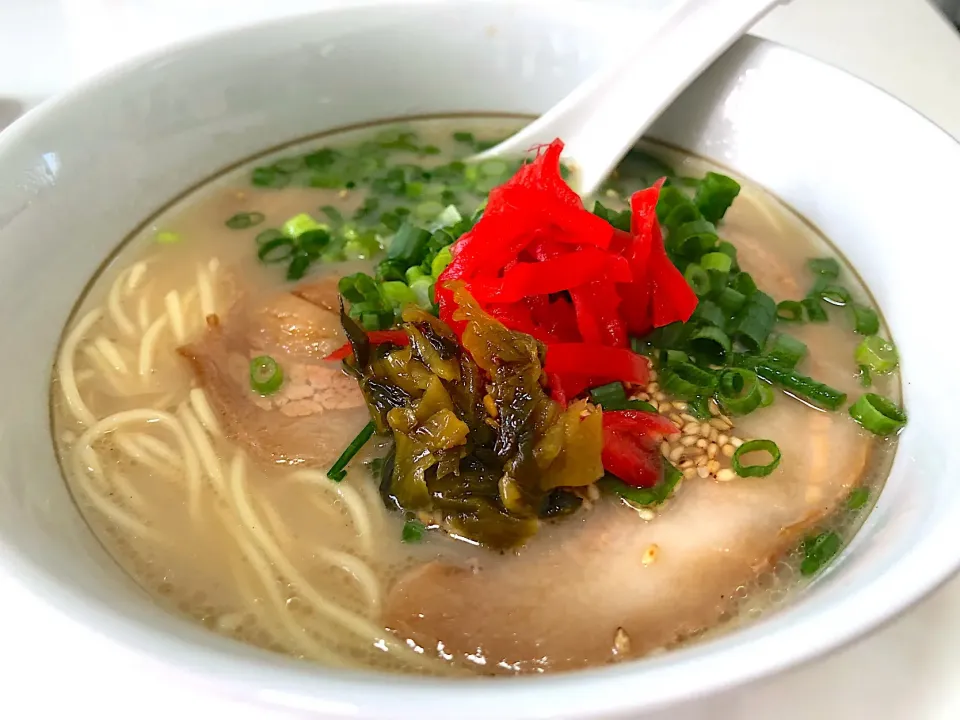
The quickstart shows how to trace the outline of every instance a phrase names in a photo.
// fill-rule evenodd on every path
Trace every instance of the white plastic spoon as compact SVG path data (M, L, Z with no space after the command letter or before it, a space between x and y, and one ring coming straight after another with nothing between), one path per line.
M759 19L782 0L683 0L678 7L669 8L637 47L628 51L620 60L590 77L546 113L503 142L477 156L477 160L495 157L522 155L536 145L548 143L559 136L565 143L563 158L576 167L579 193L586 196L594 192L641 135L666 108L703 70Z

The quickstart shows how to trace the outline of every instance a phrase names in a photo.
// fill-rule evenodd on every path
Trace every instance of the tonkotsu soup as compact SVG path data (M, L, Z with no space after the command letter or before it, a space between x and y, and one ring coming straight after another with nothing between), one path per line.
M520 125L512 118L439 118L344 131L258 157L189 192L137 230L92 282L64 331L52 385L53 435L67 482L86 521L118 563L161 604L227 637L329 665L437 674L541 673L621 662L723 631L787 603L832 559L856 531L883 484L902 426L896 351L859 277L811 227L762 190L674 149L647 143L630 154L599 196L582 202L565 183L556 143L522 161L460 161Z

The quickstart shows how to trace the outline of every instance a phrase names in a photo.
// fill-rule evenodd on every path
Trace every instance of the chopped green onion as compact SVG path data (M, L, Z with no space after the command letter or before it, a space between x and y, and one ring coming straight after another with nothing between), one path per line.
M418 266L412 266L406 269L404 275L405 281L409 284L413 283L417 279L426 276L421 266L417 265Z
M807 352L807 346L801 341L787 334L779 333L775 338L772 344L766 353L766 357L773 362L786 368L793 369L805 356Z
M416 519L407 519L402 527L401 540L405 543L418 543L422 541L426 528L423 523Z
M396 309L400 309L409 304L417 304L417 298L406 283L399 281L386 282L381 284L379 290L387 305Z
M443 247L437 254L431 263L431 273L434 279L437 279L440 275L452 261L452 254L449 247Z
M278 188L285 187L290 181L289 175L273 167L257 167L252 171L251 178L251 183L255 186L259 187Z
M776 304L770 296L760 291L755 291L749 298L744 306L734 318L731 324L731 336L750 352L759 352L764 346L776 320Z
M738 270L738 259L736 247L731 243L727 241L720 241L717 246L717 251L727 255L731 260L732 265L731 267L731 271Z
M257 234L255 241L258 246L261 246L267 242L285 237L283 235L278 229L266 229Z
M798 301L786 300L777 304L777 309L776 313L778 319L787 322L802 322L804 309L802 303Z
M837 259L829 258L813 258L808 260L807 264L810 270L817 274L824 276L830 279L834 279L838 277L840 272L840 267Z
M689 363L689 357L686 352L678 350L662 350L659 355L659 360L662 367L667 367L681 363Z
M746 301L746 295L731 287L727 287L722 289L716 298L717 305L728 315L733 315L742 308Z
M712 301L703 299L698 303L694 312L692 319L699 321L706 325L711 325L722 329L726 324L727 320L727 316L721 307Z
M700 181L694 198L694 202L698 209L706 220L712 223L716 223L720 221L741 190L740 185L730 177L714 172L707 172L704 178Z
M296 242L300 249L313 258L318 258L329 245L332 239L329 231L323 228L308 230L298 236Z
M758 386L760 394L760 407L769 407L775 400L775 395L771 385L766 382L760 382Z
M619 405L627 401L627 397L622 382L613 382L593 388L589 391L592 402L596 405L600 405L606 409L611 409L610 405Z
M700 259L700 264L703 269L709 271L716 271L720 273L729 273L732 267L732 258L727 254L718 251L705 254Z
M284 223L281 228L281 232L288 238L296 238L309 230L320 229L329 229L312 218L309 214L301 213L291 218Z
M155 241L160 244L175 244L180 242L182 238L179 233L168 231L159 231L155 237Z
M751 412L761 405L762 397L760 389L761 384L756 374L748 370L740 368L732 368L724 371L719 377L718 399L726 411L732 414L743 415Z
M475 141L475 137L472 132L461 131L457 131L459 132L454 132L452 136L455 141L463 143L472 145Z
M387 252L388 258L397 260L411 264L418 264L422 261L427 250L427 245L431 236L429 232L410 223L404 223L391 241Z
M378 298L378 287L376 281L368 275L364 273L357 273L340 278L338 284L338 291L345 299L351 303L359 303L373 299Z
M335 207L330 205L326 205L319 208L319 210L325 214L330 221L336 224L342 224L344 219L340 211Z
M302 250L298 250L294 254L288 266L286 277L287 281L296 281L302 279L313 260L311 256Z
M688 403L688 413L701 420L709 420L712 416L709 404L710 397L706 395L702 395L692 399Z
M631 211L628 209L622 211L618 211L607 208L601 202L596 201L594 206L593 213L606 221L615 228L626 232L630 232L631 222Z
M760 377L768 382L778 385L789 393L798 397L816 406L831 410L837 410L846 400L846 394L793 370L759 359L747 363Z
M265 355L251 359L249 370L250 381L252 389L262 395L269 395L274 393L281 387L284 377L282 369L272 357Z
M871 308L853 303L852 307L854 318L855 328L855 332L862 335L876 335L879 331L879 318L876 312Z
M375 429L373 421L367 423L364 427L352 441L339 457L327 473L327 477L336 482L341 481L346 475L346 468L348 464L357 454L372 436Z
M692 351L720 363L731 350L732 344L728 335L721 328L714 326L706 326L698 329L691 335L689 343Z
M271 264L283 262L289 259L293 256L295 250L294 241L287 237L281 236L265 242L260 245L258 249L258 257L260 261L266 264Z
M434 282L432 278L424 276L415 280L409 285L412 292L416 298L416 304L424 309L430 309L434 303Z
M882 436L886 436L900 431L906 425L907 417L903 409L888 399L875 393L866 393L857 400L850 408L850 414L856 422L872 433Z
M892 372L898 365L898 354L893 344L876 335L872 335L865 338L857 347L854 354L856 364L868 367L871 371L883 374Z
M730 278L729 286L749 299L754 294L758 291L757 285L750 274L742 271Z
M850 303L852 298L849 292L843 286L828 284L821 288L818 293L820 298L832 305L840 307L844 306Z
M870 368L865 365L859 365L857 375L860 386L866 388L872 386L872 378Z
M825 309L823 308L821 299L818 297L810 297L801 301L802 306L806 312L808 321L813 322L825 322L829 319Z
M698 257L715 247L718 240L715 225L705 220L699 219L683 224L674 231L671 231L668 239L673 250L677 254L689 257Z
M831 559L838 553L841 543L839 536L835 532L829 531L805 539L802 545L804 557L800 567L801 574L806 577L814 575Z
M224 222L229 229L246 229L259 224L265 220L265 214L258 212L254 212L246 213L242 212L234 215Z
M711 283L710 278L706 271L699 265L695 263L691 263L687 267L684 273L684 278L691 287L696 295L702 296L708 293L711 288Z
M679 363L665 368L661 382L666 393L682 400L689 400L700 395L710 395L717 385L717 376L713 373L688 363Z
M847 499L847 507L851 510L858 510L866 504L869 498L869 488L861 487L853 490L849 495Z
M615 476L609 475L598 481L598 485L603 489L614 493L633 504L641 506L648 506L661 504L668 498L682 477L682 473L670 463L664 463L664 474L660 482L649 488L639 488L628 485Z
M735 450L731 460L732 466L737 475L744 478L749 477L765 477L772 473L779 465L781 458L781 453L776 443L768 439L747 440ZM743 456L755 452L766 452L772 459L765 465L754 464L744 465L742 461Z

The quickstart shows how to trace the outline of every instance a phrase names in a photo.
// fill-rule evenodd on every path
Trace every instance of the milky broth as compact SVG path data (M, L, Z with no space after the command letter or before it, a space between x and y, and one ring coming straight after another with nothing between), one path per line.
M501 555L429 531L421 543L400 543L403 517L385 509L367 461L384 453L384 441L370 442L339 486L323 475L340 450L312 469L271 466L256 461L223 434L178 347L208 332L203 305L212 305L220 322L228 322L235 302L254 307L291 288L280 265L264 265L257 259L255 236L302 212L323 219L317 208L330 205L349 217L366 197L363 189L259 188L250 185L250 168L267 162L263 156L224 173L162 210L127 241L90 285L68 325L51 395L54 439L68 485L84 518L118 564L161 604L217 632L268 649L328 664L428 673L503 672L576 668L619 657L599 647L532 666L492 657L432 659L430 649L442 637L415 637L429 652L412 651L403 638L383 628L397 606L394 583L433 560L490 578L489 591L514 583L519 605L539 603L538 592L515 579L539 574L546 588L557 582L589 582L590 573L570 570L606 562L627 587L637 586L637 607L599 609L597 622L613 648L616 631L642 619L646 594L682 592L687 599L701 592L693 567L672 560L671 537L693 536L677 543L676 559L698 551L699 519L712 502L728 502L732 492L713 480L687 479L658 511L639 513L616 498L592 498L574 516L548 524L519 552ZM767 478L744 479L725 484L743 488L739 508L755 499L749 483L779 484L800 494L823 493L821 510L808 517L809 531L834 527L845 540L855 532L867 511L843 511L845 495L856 486L871 487L871 503L882 484L896 446L857 429L844 410L829 416L779 394L775 404L736 421L734 431L742 438L774 436L785 450L781 468ZM811 282L806 259L836 253L810 226L760 189L746 184L721 226L721 235L738 247L740 263L775 300L802 298ZM806 583L798 577L795 544L758 553L756 571L741 581L739 571L716 577L715 587L732 586L710 599L691 600L684 634L634 643L632 657L715 627L725 628L782 603ZM787 329L811 349L800 370L855 397L860 393L852 352L860 340L845 314L835 311L830 323L793 325ZM407 125L442 152L432 156L400 155L401 160L435 164L470 151L450 136L465 127L481 138L507 135L520 121L510 118L411 120ZM811 480L820 442L834 436L863 461L851 478ZM650 144L648 149L684 174L698 177L714 166L672 149ZM345 447L369 419L363 407L338 412L333 433ZM463 623L482 629L511 609L493 602L465 611ZM370 259L313 267L306 281L372 268ZM380 130L367 128L308 141L304 147L352 145ZM598 553L609 534L622 533L635 561ZM223 224L236 213L255 211L266 216L256 227L234 231ZM69 370L90 417L80 419L61 377ZM577 591L568 611L553 610L560 628L579 626L575 598L591 595ZM871 300L851 269L844 267L843 283L864 303ZM898 399L899 378L876 377L874 391ZM639 550L656 544L661 560L645 566ZM185 320L179 337L170 304L172 291ZM116 424L92 435L90 428L129 410ZM176 232L179 243L158 244L157 232ZM715 552L719 542L704 535L703 545ZM678 605L669 595L658 602Z

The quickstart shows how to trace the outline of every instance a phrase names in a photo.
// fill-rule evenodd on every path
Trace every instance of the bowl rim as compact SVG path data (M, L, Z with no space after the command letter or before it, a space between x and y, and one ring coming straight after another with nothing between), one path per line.
M943 553L935 563L927 563L914 584L878 609L865 612L858 622L830 635L820 634L794 646L780 642L777 654L718 673L710 672L728 653L720 649L701 658L688 658L684 649L671 652L665 662L658 659L552 675L511 678L430 679L373 672L350 672L311 665L256 649L242 654L239 643L227 640L198 645L134 619L115 614L18 553L0 539L0 571L28 592L37 603L96 634L117 648L132 653L173 679L231 698L275 708L345 717L411 716L429 711L449 712L450 706L468 708L469 717L483 718L497 716L568 718L648 711L712 694L804 664L843 648L896 619L949 580L960 568L960 554ZM23 135L92 89L132 76L154 61L198 49L211 42L241 37L265 27L282 26L304 17L365 13L374 7L382 10L426 8L444 1L445 5L489 4L491 0L355 0L348 5L314 8L203 33L154 49L103 70L31 108L0 132L0 154L17 144ZM929 130L942 135L957 149L960 142L928 117L870 81L855 76L831 64L769 40L744 35L734 46L751 54L776 51L867 86L903 108ZM697 680L692 686L670 681L659 695L637 699L624 699L632 677L650 673L666 674L672 664ZM545 12L557 12L561 6L577 3L535 3ZM535 696L536 711L516 704ZM514 7L512 0L492 0L503 7ZM627 9L607 7L605 11L627 13Z

